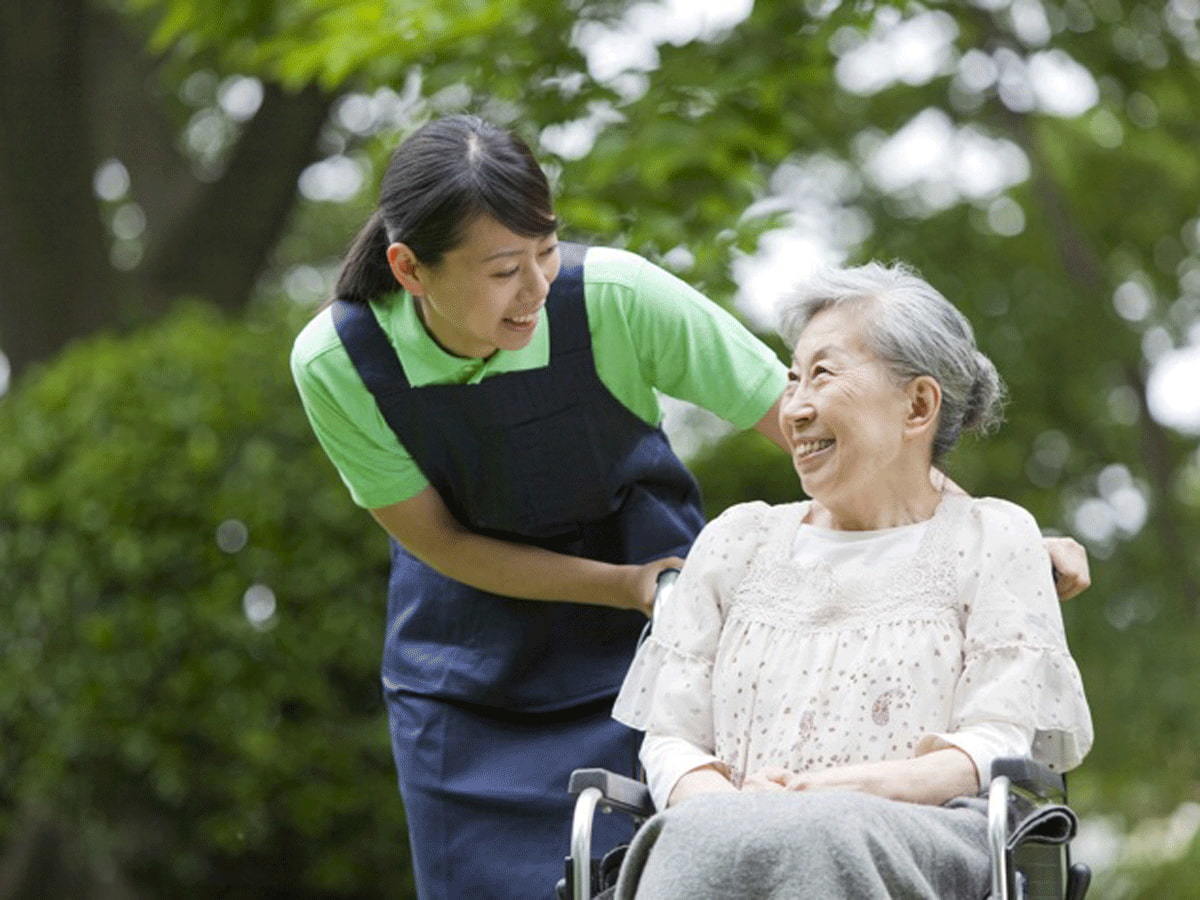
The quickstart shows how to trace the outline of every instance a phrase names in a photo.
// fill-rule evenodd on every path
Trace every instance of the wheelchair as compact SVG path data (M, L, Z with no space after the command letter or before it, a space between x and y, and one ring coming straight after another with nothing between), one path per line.
M988 791L987 835L991 867L990 900L1083 900L1090 885L1091 871L1085 864L1071 864L1069 844L1077 829L1077 817L1066 804L1066 777L1027 757L994 760ZM565 876L557 884L558 900L602 900L612 895L626 846L617 847L600 860L593 860L591 847L593 825L596 812L628 814L637 828L656 811L645 783L602 769L576 769L570 777L569 793L576 798L569 854L565 860ZM667 600L679 571L669 570L660 575L654 609Z
M1074 836L1078 820L1066 804L1065 777L1026 757L995 760L988 792L988 839L991 862L991 900L1083 900L1092 878L1088 866L1070 863L1069 842ZM559 900L588 900L610 896L625 848L620 846L602 860L591 859L592 828L596 811L627 813L638 826L656 812L644 783L601 769L579 769L571 774L569 790L576 799L569 856L565 860L566 874L558 884Z

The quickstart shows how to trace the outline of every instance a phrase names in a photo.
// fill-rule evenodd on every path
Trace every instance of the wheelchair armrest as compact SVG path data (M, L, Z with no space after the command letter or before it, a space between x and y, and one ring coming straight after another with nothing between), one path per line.
M1066 783L1063 775L1030 758L1024 757L998 758L992 762L991 777L1004 776L1008 777L1013 787L1028 793L1040 800L1060 803L1065 801L1066 793Z
M604 805L641 818L647 818L654 814L655 809L647 786L643 783L607 770L596 768L574 770L570 776L569 791L572 796L577 796L585 789L591 787L597 788L601 793Z

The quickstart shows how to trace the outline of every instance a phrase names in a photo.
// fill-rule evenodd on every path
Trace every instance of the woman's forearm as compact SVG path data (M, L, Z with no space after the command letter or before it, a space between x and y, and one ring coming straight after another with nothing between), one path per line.
M667 806L673 806L693 796L712 793L737 793L736 789L728 779L716 765L707 765L685 773L677 782L670 795Z
M431 488L415 498L371 511L375 519L413 555L446 576L487 592L530 600L563 601L624 608L638 608L648 613L658 570L683 564L681 559L671 558L644 565L618 565L557 553L537 547L488 537L466 529L453 518Z
M891 780L894 799L912 802L938 805L958 796L975 795L979 789L979 780L974 763L966 753L956 748L945 748L912 759L894 761L896 769Z
M909 759L857 764L794 775L786 784L789 790L825 790L834 789L857 790L901 801L937 805L957 796L972 795L978 793L979 783L974 763L966 753L956 748L946 748Z
M779 418L779 411L781 400L777 400L752 428L766 437L786 452L789 450Z
M621 567L591 560L554 553L540 548L508 542L465 532L457 538L437 547L411 551L426 563L443 574L476 588L501 595L533 600L567 601L608 606L611 596L620 592Z

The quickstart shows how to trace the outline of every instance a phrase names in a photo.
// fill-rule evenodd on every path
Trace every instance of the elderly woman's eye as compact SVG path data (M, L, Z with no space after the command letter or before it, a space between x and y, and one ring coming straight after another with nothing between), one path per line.
M833 373L829 369L824 366L818 365L813 368L812 374L814 378L815 378L821 375L828 375Z

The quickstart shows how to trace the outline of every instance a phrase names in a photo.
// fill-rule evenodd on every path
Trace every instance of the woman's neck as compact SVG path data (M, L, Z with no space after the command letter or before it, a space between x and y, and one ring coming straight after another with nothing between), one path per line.
M916 479L909 477L895 484L885 479L873 480L869 485L856 490L847 490L828 496L814 497L809 511L805 518L806 523L835 530L864 531L898 527L924 521L932 517L942 497L942 492L931 485L927 469L923 476Z

